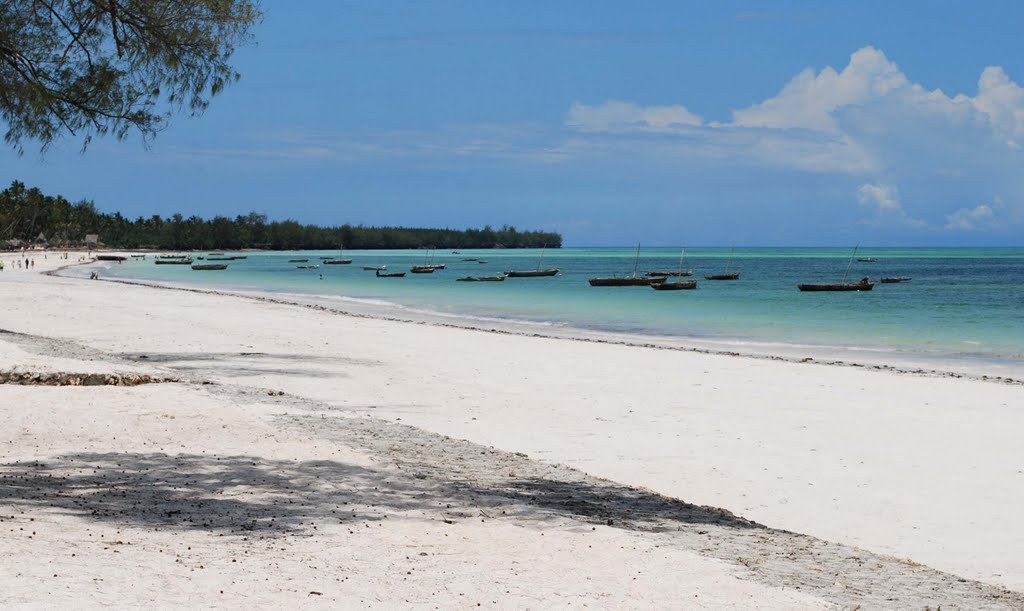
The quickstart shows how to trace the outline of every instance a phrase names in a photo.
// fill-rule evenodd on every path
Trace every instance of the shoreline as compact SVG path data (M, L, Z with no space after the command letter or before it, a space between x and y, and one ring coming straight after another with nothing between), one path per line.
M292 494L286 489L258 492L263 471L281 469L318 488L347 485L350 468L339 465L313 479L324 459L393 470L368 476L360 516L389 509L369 522L390 566L412 549L447 553L493 569L486 579L500 580L509 563L585 570L579 601L671 603L689 583L706 603L787 607L948 605L970 608L1013 608L1024 586L1024 527L1014 517L1023 502L1020 385L846 366L807 367L809 363L539 336L385 320L264 298L43 275L38 270L2 276L3 329L25 337L0 333L0 367L87 373L130 372L181 381L134 386L56 387L0 385L0 401L22 409L0 411L0 457L7 473L26 485L7 488L18 505L0 504L0 518L25 510L46 538L8 544L7 555L39 573L49 568L30 559L87 527L111 537L153 537L136 551L151 560L172 541L186 541L207 567L232 559L215 516L286 516L287 503L255 504L262 494ZM100 466L105 477L119 478L118 457L126 457L129 480L162 491L155 517L137 513L150 502L134 495L111 515L129 535L97 529L104 514L79 514L77 490L95 490L77 461ZM303 500L320 531L307 543L290 543L297 555L348 565L363 578L382 567L371 555L349 558L347 522L331 530L326 491ZM668 516L679 503L725 508L731 515L771 527L757 530L675 520L628 526L630 513L651 503ZM519 583L515 600L528 607L548 599L566 582L541 569ZM413 506L388 499L422 487L469 491L471 497ZM383 587L393 595L407 586L429 596L441 583L419 573ZM69 477L86 485L32 497L40 467L49 486ZM625 561L653 579L639 585L628 576L600 572ZM187 484L226 469L240 476L190 490ZM309 574L283 557L260 557L292 576ZM319 584L309 587L338 601L361 602ZM95 576L62 560L59 573ZM798 587L815 599L775 598ZM184 527L166 518L185 510L192 521ZM451 527L459 528L459 540L437 540ZM689 581L675 579L684 566L694 567ZM53 502L66 503L71 513L48 510ZM157 562L146 569L180 576ZM556 547L530 547L537 535ZM619 594L598 598L602 583ZM168 477L154 483L146 468ZM595 531L608 545L599 554ZM721 565L734 572L721 582Z
M116 278L100 277L101 281L171 290L244 298L270 303L293 305L359 318L414 324L425 324L443 328L454 328L490 333L596 343L783 362L858 368L908 375L943 378L958 378L1013 385L1024 385L1024 372L1018 375L991 375L979 372L991 361L987 357L949 358L918 353L902 358L910 364L893 364L886 361L899 360L896 353L867 348L875 353L875 358L856 360L834 356L835 351L823 346L807 346L800 344L770 344L782 348L780 355L760 350L730 350L697 345L705 342L681 336L662 337L658 338L642 334L592 330L569 326L559 326L560 334L540 324L510 319L495 319L494 325L506 327L484 326L473 322L472 318L452 315L453 322L446 322L439 317L428 314L421 319L391 315L383 311L359 312L325 305L314 297L289 292L287 299L272 291L238 291ZM73 263L44 273L58 276L78 278L60 274L61 270L95 263L90 261ZM961 369L933 367L927 363L937 361L962 365ZM1001 365L1000 369L1024 369L1024 362L1015 368L1006 365L1007 360L992 358ZM814 356L793 356L792 352L803 352ZM727 337L714 343L730 343ZM863 350L857 347L848 350Z

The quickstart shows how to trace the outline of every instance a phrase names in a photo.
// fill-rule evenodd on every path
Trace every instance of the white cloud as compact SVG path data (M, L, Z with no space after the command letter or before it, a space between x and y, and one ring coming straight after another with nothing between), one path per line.
M683 127L701 126L703 122L700 117L692 113L685 107L680 105L670 106L653 106L643 107L631 103L611 100L597 106L591 106L575 102L569 110L568 125L583 132L625 132L630 131L667 133L676 131Z
M976 93L951 95L913 82L881 50L868 46L854 52L845 68L805 69L785 84L775 96L731 113L731 122L704 122L681 106L645 107L619 101L591 106L575 103L569 111L567 126L578 134L574 141L573 154L644 155L673 159L691 168L695 159L718 167L743 166L843 175L857 179L862 185L856 194L863 205L872 205L875 221L898 222L909 227L990 230L997 226L985 215L995 212L1008 223L1024 224L1024 96L1024 90L999 67L988 67L979 75ZM1012 195L1007 205L961 208L964 196L990 201L1000 192ZM913 201L901 201L898 185L914 195ZM911 217L903 206L929 221Z
M923 220L909 216L902 206L898 190L894 185L866 183L861 186L858 191L858 197L860 204L874 207L874 214L870 224L882 226L887 225L891 226L896 224L917 229L925 229L928 223Z
M995 213L992 207L985 204L981 204L973 208L962 208L947 216L946 229L957 231L974 231L985 229L993 228L997 226Z
M861 204L876 205L879 210L902 210L897 188L893 185L877 184L872 184L868 183L861 186L858 192L858 197Z

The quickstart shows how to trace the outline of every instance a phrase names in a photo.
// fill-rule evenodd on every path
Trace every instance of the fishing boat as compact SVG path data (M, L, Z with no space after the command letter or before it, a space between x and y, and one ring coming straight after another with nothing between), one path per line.
M330 259L326 260L322 260L322 264L337 265L345 265L350 264L354 261L351 259Z
M97 261L112 261L121 262L125 261L129 258L124 256L118 255L97 255L96 258Z
M305 258L301 259L289 259L288 262L291 263L305 263L309 261L309 259L308 258Z
M860 281L853 283L819 284L798 284L799 291L808 291L812 292L819 291L871 291L875 284L866 277Z
M678 269L675 271L647 271L644 275L648 277L687 277L693 274L692 270L683 270L684 258L684 248L681 247Z
M206 260L211 261L229 261L246 259L248 256L232 256L218 257L208 256Z
M431 250L427 248L427 253L424 258L424 263L421 265L415 265L411 266L410 271L413 273L433 273L433 271L446 269L446 264L435 264L433 254Z
M153 262L157 265L191 265L194 261L190 258L181 258L175 259L165 258L156 260Z
M432 266L414 266L416 265L410 267L410 272L412 273L419 274L432 273L437 269Z
M190 255L176 254L166 254L164 255L157 255L156 259L180 259L190 257Z
M378 269L375 274L378 277L404 277L405 272L386 273L382 273Z
M623 286L647 286L652 284L665 282L666 276L637 276L640 246L638 242L635 258L634 267L632 276L620 277L597 277L588 279L590 286L600 287Z
M479 258L464 258L460 260L464 262L474 262L479 261Z
M457 281L466 282L483 282L504 281L506 277L504 274L499 274L495 276L480 276L478 277L470 276L459 278L457 278Z
M730 280L736 280L740 277L740 272L730 272L734 254L734 247L731 247L730 253L725 272L720 274L704 275L705 280L713 280L717 281Z
M365 271L381 271L386 270L387 266L386 265L383 265L379 266L364 266L361 268Z
M313 269L318 269L320 265L313 264L315 265L302 265L296 266L296 269L304 270Z
M798 289L805 292L842 291L871 291L875 284L868 277L864 277L858 282L851 283L846 281L857 250L855 246L841 283L832 283L816 284L806 283L797 285Z
M546 245L542 249L536 269L530 270L506 271L505 276L514 278L533 277L543 277L554 276L558 274L561 269L553 268L542 269L542 266Z
M191 264L191 269L198 271L205 271L226 270L229 264Z
M664 280L660 282L653 282L649 285L656 290L689 290L697 288L697 280L690 280L668 281Z
M884 284L898 283L910 281L913 278L905 276L900 276L898 277L884 277L880 278L880 282Z
M861 257L856 259L859 262L877 262L878 260L877 258L871 257Z

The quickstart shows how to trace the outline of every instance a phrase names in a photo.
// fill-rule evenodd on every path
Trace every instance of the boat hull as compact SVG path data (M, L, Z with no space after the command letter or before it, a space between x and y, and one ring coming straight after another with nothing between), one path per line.
M352 263L352 259L335 259L333 260L322 260L322 264L333 265L344 265Z
M663 282L654 283L650 284L651 288L658 290L692 290L697 288L697 280L689 280L687 281Z
M228 266L227 264L196 264L191 266L191 269L198 271L213 271L226 270Z
M829 291L833 292L856 291L871 291L876 283L866 282L859 282L857 283L827 284L801 284L797 285L800 291L809 292L822 292Z
M886 284L906 282L911 280L911 277L884 277L880 279L880 282Z
M645 272L645 277L657 277L661 276L668 277L688 277L693 275L693 270L685 270L683 271L651 271Z
M588 281L590 286L601 287L640 286L648 286L654 284L665 282L665 277L600 277L598 278L590 278Z
M469 277L457 278L457 281L466 282L491 282L504 281L506 276L502 275L498 276Z
M523 277L541 277L554 276L558 274L560 270L556 268L551 269L537 270L509 271L504 274L508 277L516 278Z
M740 273L724 273L726 274L721 274L707 275L703 277L707 280L714 280L718 281L729 280L735 280L739 279Z

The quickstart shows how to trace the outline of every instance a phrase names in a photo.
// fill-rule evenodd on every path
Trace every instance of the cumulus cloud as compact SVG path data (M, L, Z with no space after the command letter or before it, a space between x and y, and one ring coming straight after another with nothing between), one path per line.
M894 185L876 184L872 184L868 183L861 186L858 192L859 201L863 204L876 205L879 210L902 210L897 189Z
M886 224L890 225L896 224L919 229L927 228L927 223L923 220L914 218L908 215L902 206L898 190L894 185L866 183L861 186L857 192L860 204L874 208L874 215L871 223L881 225Z
M626 151L674 157L688 164L697 158L712 163L845 175L861 182L856 198L864 206L870 206L875 219L884 218L921 229L930 224L906 214L904 206L919 211L935 229L978 230L995 228L993 206L962 207L965 196L990 202L1000 191L1014 195L998 216L1009 222L1024 223L1024 105L1024 90L998 66L982 70L975 94L950 94L915 83L880 50L869 46L853 52L845 68L805 69L785 84L775 96L731 112L731 122L705 122L682 106L645 107L618 100L593 106L575 102L568 113L567 127L578 134L576 152L588 143L601 151ZM907 186L916 199L901 202L899 186Z
M571 127L584 132L624 132L629 131L652 132L674 132L683 127L701 126L703 122L700 117L692 113L684 106L679 105L669 106L639 106L631 103L618 101L608 101L600 105L591 106L576 102L571 106L567 123Z
M962 208L947 216L946 229L957 231L975 231L993 228L997 225L995 212L989 205L981 204L973 208Z

